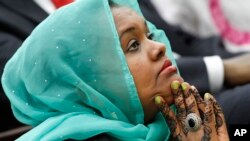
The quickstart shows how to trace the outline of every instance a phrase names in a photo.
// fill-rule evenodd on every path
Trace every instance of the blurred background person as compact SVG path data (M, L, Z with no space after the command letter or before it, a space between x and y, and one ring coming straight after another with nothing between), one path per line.
M204 0L200 1L194 0L151 0L152 4L157 7L156 11L157 10L163 19L173 25L177 25L187 32L196 35L200 37L207 37L216 35L221 37L223 43L226 50L233 53L240 52L250 51L250 28L249 24L250 20L250 8L249 10L250 1L248 0L235 1L221 0Z

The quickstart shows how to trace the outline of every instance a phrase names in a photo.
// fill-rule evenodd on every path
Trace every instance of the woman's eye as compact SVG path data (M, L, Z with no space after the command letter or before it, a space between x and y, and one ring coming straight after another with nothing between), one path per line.
M154 37L153 33L147 33L147 38L151 40L153 40L153 35Z
M139 42L135 40L131 40L129 43L128 51L131 52L137 51L139 49L140 43Z

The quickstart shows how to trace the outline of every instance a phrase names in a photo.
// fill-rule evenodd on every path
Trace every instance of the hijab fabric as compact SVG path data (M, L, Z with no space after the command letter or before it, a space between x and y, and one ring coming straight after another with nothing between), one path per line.
M135 85L124 56L119 39L108 0L79 0L57 10L41 23L24 42L15 54L8 62L4 70L2 80L2 84L6 94L10 100L13 112L16 118L23 123L35 126L32 130L22 136L17 140L43 140L45 141L70 139L83 140L100 134L105 133L117 140L167 140L170 133L162 115L159 113L153 122L144 126L144 118L143 109L139 99ZM169 42L163 32L155 28L151 23L147 22L149 30L155 35L153 39L165 43L167 50L167 56L174 62ZM114 0L115 3L132 8L139 14L142 15L136 0Z

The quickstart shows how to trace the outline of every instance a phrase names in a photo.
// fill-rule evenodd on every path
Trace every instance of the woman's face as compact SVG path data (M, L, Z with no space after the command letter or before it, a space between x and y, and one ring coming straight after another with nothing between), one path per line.
M162 96L169 104L173 104L173 96L171 93L170 85L173 80L183 81L181 77L177 73L176 67L172 66L171 62L165 55L166 50L165 45L159 42L152 40L151 38L153 35L148 31L146 23L144 18L140 16L134 11L128 8L124 7L116 7L112 9L114 19L119 36L123 51L126 57L126 60L135 83L144 111L144 118L145 122L150 122L154 117L158 111L158 110L154 103L154 98L158 95Z

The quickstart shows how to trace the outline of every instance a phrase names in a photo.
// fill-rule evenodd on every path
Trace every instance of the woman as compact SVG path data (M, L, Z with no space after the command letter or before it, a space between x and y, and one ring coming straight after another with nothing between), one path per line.
M164 34L136 13L140 13L136 1L114 1L120 5L131 7L132 9L125 7L113 5L111 9L107 0L86 0L75 2L59 10L50 16L36 28L6 66L2 80L4 89L12 104L13 112L19 121L36 127L18 139L21 140L62 140L69 139L82 140L87 139L128 140L165 140L169 139L170 132L165 120L169 123L173 138L178 138L194 140L195 135L204 139L221 140L222 135L227 135L222 113L211 111L214 98L206 98L208 104L204 104L202 99L195 98L196 89L183 81L177 72L171 52L170 46ZM194 112L199 115L197 105L192 106L195 101L204 113L204 121L208 121L195 131L187 130L179 117L186 117L188 113ZM220 114L222 126L218 127L223 133L217 133L214 125L218 120L211 118L216 113ZM168 106L174 102L175 101L177 108L178 121ZM184 100L190 108L185 112L180 108L185 108ZM158 109L162 111L166 118L162 116ZM209 129L209 133L204 134L205 129Z

